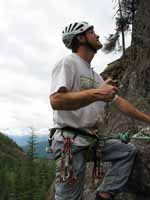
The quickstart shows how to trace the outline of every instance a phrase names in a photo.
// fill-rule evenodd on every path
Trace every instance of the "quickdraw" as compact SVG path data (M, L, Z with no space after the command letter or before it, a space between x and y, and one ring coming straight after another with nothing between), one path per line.
M103 144L100 145L99 143L95 149L94 147L94 153L93 151L94 155L94 160L93 158L94 164L92 172L93 181L96 180L102 180L105 174L104 167L104 165L102 157L102 150Z
M69 181L69 183L73 183L74 180L76 180L76 176L74 175L73 164L73 159L72 148L72 144L74 140L74 136L73 138L67 137L65 138L63 135L64 139L64 146L61 151L61 158L60 175L60 182Z

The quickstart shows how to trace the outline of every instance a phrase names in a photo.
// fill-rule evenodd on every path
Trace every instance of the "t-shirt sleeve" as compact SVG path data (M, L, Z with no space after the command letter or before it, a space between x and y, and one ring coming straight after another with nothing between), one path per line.
M61 61L56 65L52 71L51 78L50 91L50 95L54 94L54 93L58 92L59 89L63 87L67 89L67 90L71 90L72 88L73 82L73 78L75 73L73 69L72 68L71 64L66 63L63 59L62 61Z

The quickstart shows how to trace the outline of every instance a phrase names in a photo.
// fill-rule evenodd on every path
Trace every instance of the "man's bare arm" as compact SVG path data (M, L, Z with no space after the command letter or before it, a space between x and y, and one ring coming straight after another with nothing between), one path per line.
M144 113L140 111L136 108L130 103L126 100L119 96L118 95L115 101L115 104L120 111L129 116L136 119L150 124L150 115Z
M50 101L51 105L54 110L75 110L88 105L94 102L99 101L111 101L113 98L118 89L117 88L117 87L107 84L107 82L104 82L104 84L98 88L94 89L90 89L82 91L73 92L71 91L67 91L67 89L66 88L62 88L56 93L50 96Z

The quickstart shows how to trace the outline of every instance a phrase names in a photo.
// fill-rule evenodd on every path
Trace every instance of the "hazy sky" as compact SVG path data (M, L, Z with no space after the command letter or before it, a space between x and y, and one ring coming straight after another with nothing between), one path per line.
M105 37L114 31L114 13L112 0L93 0L63 0L59 1L53 0L0 0L0 110L1 114L0 125L0 129L9 128L20 128L32 126L37 128L50 127L52 123L52 112L49 103L50 73L56 61L71 52L65 48L61 40L61 33L64 27L71 22L78 21L87 21L95 26L95 30L100 36L103 43L105 38ZM117 54L105 54L99 51L96 55L92 63L92 64L97 72L101 72L107 64L111 62L121 55Z

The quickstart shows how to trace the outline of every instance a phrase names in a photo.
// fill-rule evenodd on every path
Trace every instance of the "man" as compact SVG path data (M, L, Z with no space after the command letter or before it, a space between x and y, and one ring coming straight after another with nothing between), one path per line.
M69 132L69 137L73 138L73 142L71 143L72 151L77 153L72 153L73 155L72 168L76 178L71 185L68 180L62 181L59 178L62 172L62 164L64 160L56 162L56 187L55 200L80 200L83 198L84 176L86 163L85 162L85 147L91 146L88 139L80 135L82 129L88 130L90 134L94 133L96 129L100 129L100 125L102 122L103 115L106 102L111 102L115 104L120 111L136 119L146 122L150 124L150 116L143 113L138 110L126 100L117 95L118 89L113 83L113 81L109 79L104 82L100 75L93 71L91 64L92 59L98 50L102 48L102 44L99 40L99 36L94 32L94 27L86 22L75 22L64 28L62 39L66 47L72 50L72 54L60 60L56 65L52 73L52 79L50 95L50 102L53 109L54 128L56 128L56 130L53 137L52 148L57 157L57 153L67 148L65 136L65 131ZM102 183L98 188L95 200L102 200L104 199L111 200L116 193L120 191L124 187L128 180L136 154L136 147L132 144L125 144L115 140L104 143L102 151L102 156L104 161L112 161L112 168L107 173Z

